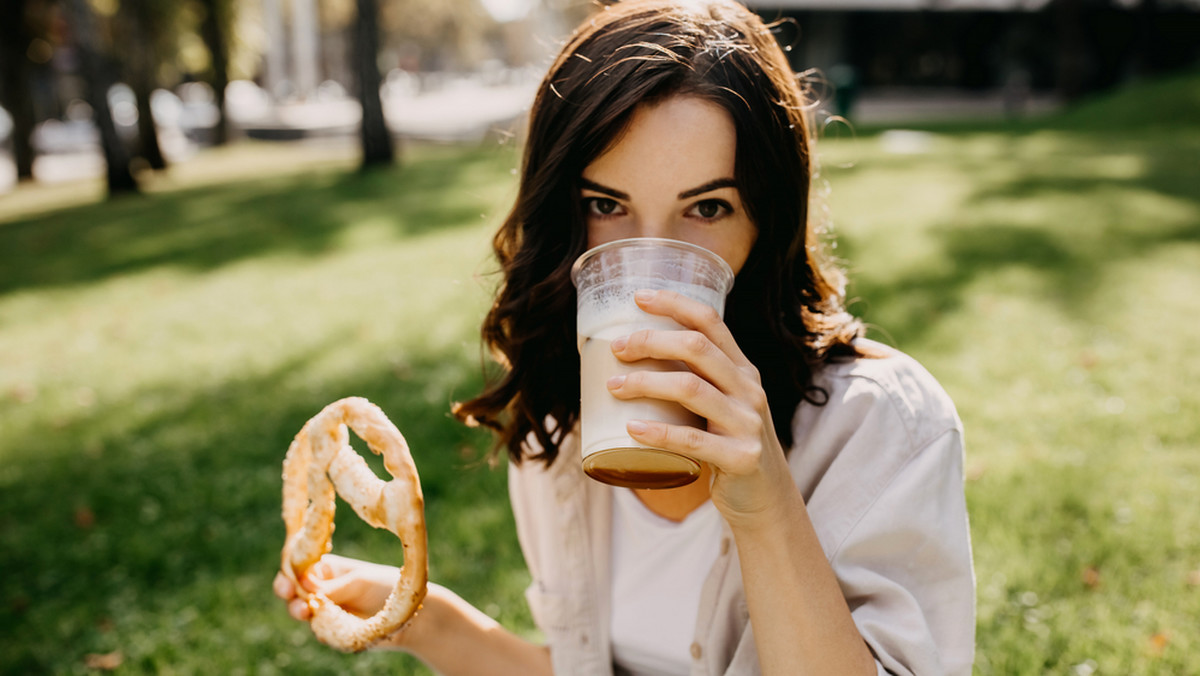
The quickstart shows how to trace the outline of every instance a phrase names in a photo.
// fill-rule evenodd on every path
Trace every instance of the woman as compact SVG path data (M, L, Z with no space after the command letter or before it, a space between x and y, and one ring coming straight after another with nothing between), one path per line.
M443 587L432 585L422 612L388 644L418 656L442 673L679 674L967 674L973 659L974 585L962 481L961 425L948 398L928 373L906 356L862 338L862 327L843 307L844 280L822 256L815 220L808 213L812 161L803 93L772 35L756 16L732 1L668 2L632 0L605 8L576 31L546 76L533 107L517 203L493 242L504 278L482 336L506 369L482 394L455 409L461 419L493 428L510 458L510 492L522 547L534 581L526 595L548 645L534 645L504 630ZM636 373L607 383L617 398L649 397L678 402L707 420L706 430L635 421L628 426L632 437L694 457L706 467L700 481L660 492L617 489L586 479L578 462L579 387L570 265L585 249L624 237L666 237L699 244L722 256L738 274L724 320L699 304L669 292L639 294L642 310L675 319L685 331L641 331L613 343L617 358L631 363L647 358L684 361L691 373ZM351 608L373 612L389 589L395 570L331 556L304 581ZM290 600L295 591L278 579L276 593ZM292 602L291 614L305 620L305 606Z

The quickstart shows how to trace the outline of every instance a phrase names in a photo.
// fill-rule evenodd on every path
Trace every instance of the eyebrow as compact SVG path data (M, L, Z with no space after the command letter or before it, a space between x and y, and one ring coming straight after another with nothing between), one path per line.
M608 196L623 200L628 200L631 198L627 193L596 183L585 178L580 179L583 188L590 190L608 195Z
M737 187L734 178L720 178L708 182L696 187L680 192L676 198L682 200L715 190L728 187ZM619 199L626 200L630 198L627 193L596 183L585 178L580 179L583 188L604 194Z
M715 190L728 187L736 187L736 181L732 178L721 178L706 183L678 194L677 198L682 200Z

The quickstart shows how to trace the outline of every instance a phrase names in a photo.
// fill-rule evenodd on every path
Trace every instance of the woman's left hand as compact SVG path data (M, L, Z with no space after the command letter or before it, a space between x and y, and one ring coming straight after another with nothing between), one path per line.
M708 421L706 430L651 421L634 421L628 424L629 435L644 443L668 449L710 464L714 473L711 499L732 527L761 525L779 517L796 493L782 448L775 434L767 399L757 369L745 356L715 309L673 291L639 291L635 301L646 312L671 318L683 326L684 330L641 330L613 343L614 356L627 363L643 359L676 360L687 364L689 371L660 372L638 371L609 380L609 390L617 399L650 398L675 402Z
M791 674L802 664L806 673L875 674L876 664L857 628L788 467L786 458L774 431L768 402L757 370L737 346L727 326L711 307L671 292L638 293L637 304L646 312L675 319L685 330L646 330L635 332L625 341L613 341L613 354L625 363L645 359L684 361L692 372L634 371L621 380L619 376L609 381L610 391L620 399L647 397L678 403L708 420L707 430L650 422L627 424L628 431L638 441L672 450L708 463L714 471L710 497L733 531L742 572L742 582L763 673Z

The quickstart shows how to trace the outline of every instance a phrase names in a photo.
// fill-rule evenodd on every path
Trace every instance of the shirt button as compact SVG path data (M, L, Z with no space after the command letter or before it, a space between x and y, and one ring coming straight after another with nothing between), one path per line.
M690 647L690 652L693 659L698 660L702 657L702 650L701 645L697 642L693 642Z

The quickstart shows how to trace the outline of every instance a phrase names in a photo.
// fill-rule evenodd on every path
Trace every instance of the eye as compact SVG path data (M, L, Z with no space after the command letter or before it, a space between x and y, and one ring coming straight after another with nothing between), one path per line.
M707 199L696 203L688 210L688 215L709 221L720 219L732 212L732 208L728 203L723 200L717 199Z
M603 197L592 197L584 200L585 211L588 216L603 217L617 216L622 214L623 210L620 204L615 200Z

